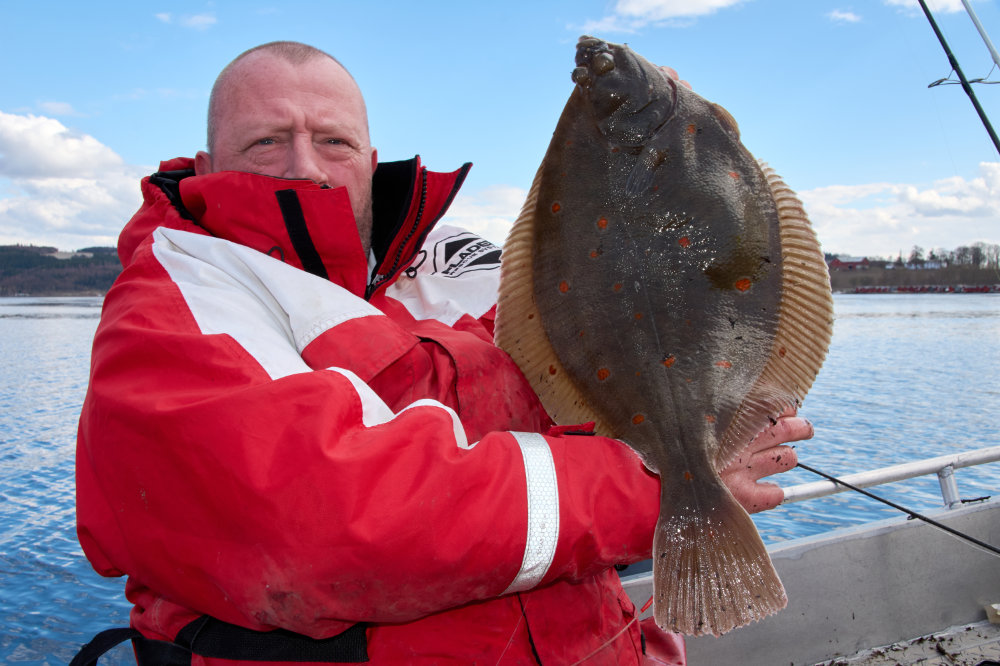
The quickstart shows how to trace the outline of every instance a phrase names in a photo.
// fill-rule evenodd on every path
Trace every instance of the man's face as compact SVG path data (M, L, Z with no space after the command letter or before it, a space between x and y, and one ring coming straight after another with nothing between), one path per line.
M298 65L260 51L244 58L228 76L216 109L215 144L211 153L199 152L194 163L197 175L230 170L294 179L306 179L332 187L346 186L365 252L370 247L371 225L371 180L378 154L370 145L366 112L361 92L346 71L334 61L324 57L318 57Z

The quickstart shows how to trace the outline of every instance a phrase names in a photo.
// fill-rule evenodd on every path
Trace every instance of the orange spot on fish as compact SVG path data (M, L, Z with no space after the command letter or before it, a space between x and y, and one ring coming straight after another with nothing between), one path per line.
M787 353L787 349L783 346L779 348L778 352L779 356L783 358L786 354Z
M685 471L684 474L684 479L689 482L693 480L693 476L689 471Z
M633 416L632 421L633 424L638 425L644 422L645 418L642 414L637 414Z
M532 313L528 315L528 318L529 320L534 318L534 313Z
M623 284L620 282L613 284L613 290L616 292L620 291L623 287Z
M684 236L679 239L678 242L680 246L686 248L690 247L691 243L691 242L688 236Z
M716 363L715 365L722 368L726 369L730 369L732 367L732 363L728 361L723 360Z
M553 375L557 374L557 370L555 366L554 365L550 365L548 371L550 375Z
M558 213L561 209L561 205L557 202L556 202L552 204L551 209L553 213Z
M712 415L705 415L705 420L706 422L711 424L716 422L716 417Z
M637 320L641 320L643 317L643 313L639 312L637 312L636 314L635 312L634 318Z
M696 125L694 124L689 124L686 129L688 134L695 134L697 130Z
M559 287L560 292L564 293L568 292L570 288L568 282L565 281L565 280L560 282Z
M673 366L676 361L676 357L672 355L668 355L663 359L662 363L665 367L669 367Z
M608 221L605 217L601 217L597 222L597 225L599 229L606 229L608 225Z
M740 176L737 172L732 172L732 171L728 173L729 176L735 180L739 180Z
M599 381L603 381L607 379L610 375L610 371L606 368L602 368L597 371L597 378Z
M616 147L611 150L612 153L616 153L620 152L620 149Z
M590 256L592 258L596 258L598 257L600 253L596 250L592 250L594 251L591 251Z
M752 284L751 280L746 278L738 280L734 283L734 287L738 290L742 292L746 292L751 288Z

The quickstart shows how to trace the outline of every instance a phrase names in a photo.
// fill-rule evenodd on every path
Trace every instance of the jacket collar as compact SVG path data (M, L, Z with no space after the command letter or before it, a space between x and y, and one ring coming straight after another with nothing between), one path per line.
M368 296L392 283L412 261L431 228L444 215L472 165L467 163L452 173L429 172L416 157L411 160L379 164L373 179L373 252L377 262L369 286L368 261L363 255L346 188L323 188L310 181L282 179L231 171L195 177L192 159L182 158L163 162L159 171L143 180L144 203L119 237L119 255L124 266L129 264L136 248L157 227L164 226L217 236L249 247L336 282L359 296Z

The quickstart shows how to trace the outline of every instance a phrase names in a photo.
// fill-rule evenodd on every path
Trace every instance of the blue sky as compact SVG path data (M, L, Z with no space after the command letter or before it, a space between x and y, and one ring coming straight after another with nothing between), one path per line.
M118 231L140 203L138 180L165 159L202 150L208 93L219 70L242 50L276 38L304 41L334 54L353 72L368 100L373 142L384 161L420 154L430 169L450 170L469 160L475 167L453 209L452 220L501 243L518 211L570 90L576 38L585 33L628 44L654 62L673 66L700 94L726 107L739 122L744 142L756 156L769 162L803 198L826 251L855 255L906 256L913 246L950 249L979 241L1000 244L1000 159L961 87L926 85L949 75L950 66L915 0L648 0L475 3L471 2L176 1L171 3L39 2L2 4L0 62L6 63L0 94L0 244L34 243L66 249L114 244ZM966 75L1000 80L988 51L959 0L935 0L930 4ZM1000 41L1000 9L996 0L974 0L972 6L995 41ZM976 94L1000 131L1000 85L977 85Z

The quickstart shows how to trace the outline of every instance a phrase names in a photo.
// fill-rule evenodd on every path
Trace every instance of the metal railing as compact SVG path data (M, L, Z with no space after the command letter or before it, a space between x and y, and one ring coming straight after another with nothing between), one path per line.
M954 473L956 469L992 462L1000 461L1000 445L986 448L941 456L843 476L840 480L860 488L865 488L931 474L937 474L939 481L945 507L953 508L961 503ZM831 495L850 489L830 480L825 480L791 486L784 489L784 503L796 502Z

